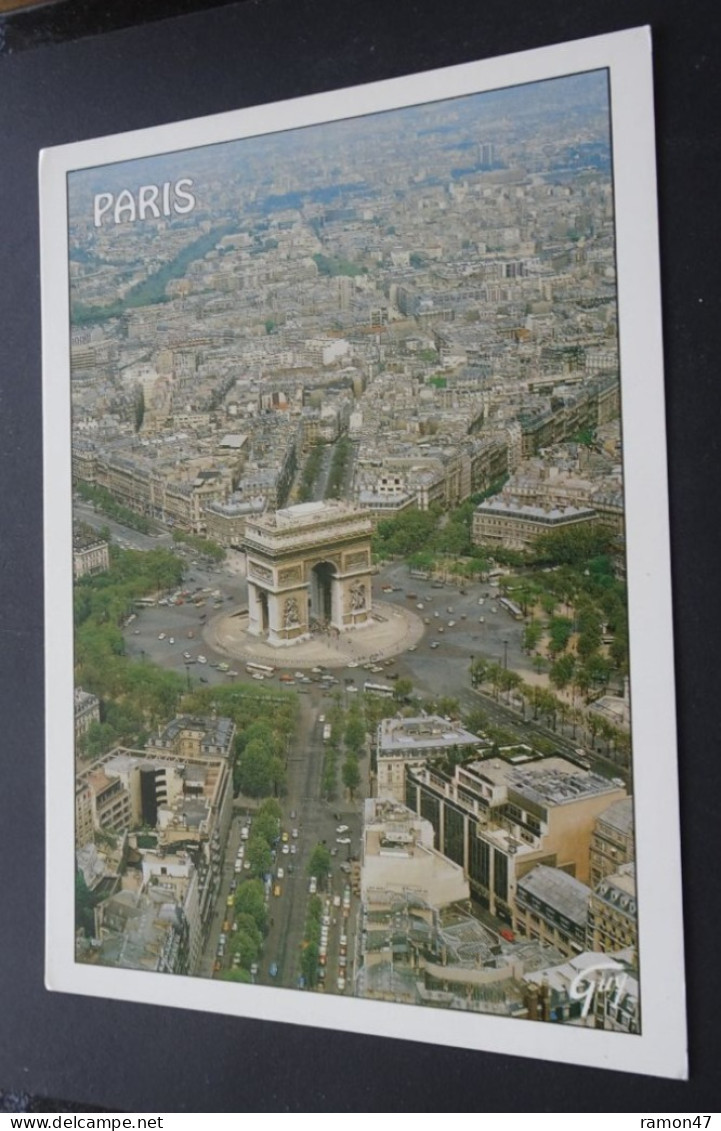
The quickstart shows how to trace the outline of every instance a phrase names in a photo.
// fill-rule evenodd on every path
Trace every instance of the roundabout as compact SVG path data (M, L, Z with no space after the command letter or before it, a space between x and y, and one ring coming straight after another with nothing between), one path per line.
M319 666L327 668L343 668L351 664L392 658L419 644L425 630L422 619L406 608L389 602L377 601L367 623L342 633L332 627L318 631L303 639L283 646L273 646L248 631L249 617L247 611L218 615L207 622L202 635L208 647L227 658L244 664L250 662L303 669Z

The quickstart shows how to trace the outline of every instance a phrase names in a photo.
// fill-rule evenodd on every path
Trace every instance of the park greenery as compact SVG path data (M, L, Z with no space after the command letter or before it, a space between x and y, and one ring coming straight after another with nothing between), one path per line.
M373 537L373 551L377 560L399 557L406 557L411 568L430 570L441 568L467 576L484 573L488 567L488 551L474 545L471 540L473 512L480 503L500 491L505 481L504 477L488 487L486 491L477 493L453 509L447 511L435 503L426 511L410 509L396 516L378 521Z
M231 718L236 725L235 756L233 775L235 792L254 798L279 796L283 793L286 777L285 765L287 748L295 726L298 704L297 696L291 692L252 686L241 683L233 683L228 685L198 688L184 698L183 706L189 713L202 715L215 711L222 716Z
M126 551L111 547L111 568L106 573L79 579L74 588L75 662L75 683L100 697L100 721L93 723L78 744L78 754L90 758L98 757L116 743L142 744L149 730L173 715L183 689L183 681L179 675L127 656L121 626L132 612L136 599L175 587L182 580L182 566L173 554L161 549L146 552Z
M227 224L214 228L187 244L175 257L130 288L124 296L104 305L86 305L75 301L72 305L72 321L74 325L87 325L105 321L110 318L119 317L129 310L169 301L165 290L170 282L185 276L188 268L193 261L203 258L222 238L233 230L232 225Z
M321 253L316 253L312 256L317 266L319 275L332 277L344 275L353 277L360 274L367 273L367 269L344 258L335 256L328 256Z

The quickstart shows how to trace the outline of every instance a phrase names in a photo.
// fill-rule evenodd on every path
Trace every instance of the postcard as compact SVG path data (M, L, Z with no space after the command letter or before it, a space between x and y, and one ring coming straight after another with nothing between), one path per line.
M650 30L637 30L43 151L40 164L45 452L48 877L46 979L50 989L669 1076L687 1073Z

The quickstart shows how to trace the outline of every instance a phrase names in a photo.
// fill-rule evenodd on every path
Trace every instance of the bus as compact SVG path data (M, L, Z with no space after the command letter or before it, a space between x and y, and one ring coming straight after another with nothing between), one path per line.
M246 671L250 674L260 674L267 677L273 676L275 673L275 667L254 662L248 662L246 665Z
M523 613L520 607L508 598L500 597L498 603L516 620L523 620Z
M364 684L364 691L369 694L373 694L382 697L391 698L394 694L394 689L387 685L366 681Z

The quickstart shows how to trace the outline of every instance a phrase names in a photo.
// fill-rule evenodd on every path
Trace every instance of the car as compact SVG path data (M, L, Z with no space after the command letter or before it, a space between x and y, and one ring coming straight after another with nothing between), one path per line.
M270 976L274 978L278 975L278 965L275 961L270 964L269 971Z
M158 635L158 639L162 641L163 640L166 638L166 634L163 632L162 632Z
M273 890L274 897L281 897L281 887L279 883L275 883Z
M174 637L170 637L168 640L168 642L170 645L174 645L175 642Z
M344 976L339 975L337 979L337 988L339 992L343 992L345 988L345 984L346 984Z
M351 844L351 838L344 836L345 837L336 838L336 843L344 845L348 845Z
M485 617L483 616L482 615L479 619L479 623L482 624L486 623L485 622Z
M232 894L229 894L226 900L226 906L230 908L231 907L232 907L234 902Z
M287 831L283 831L282 836L281 834L281 839L283 843L287 843L289 840L289 834Z
M349 831L349 827L345 824L340 824L336 829L336 834L342 834Z
M456 622L453 620L449 620L447 624L448 627L451 628L455 626Z
M343 862L340 866L340 870L345 873L349 873L352 871L350 863Z
M251 868L251 864L249 860L245 860L243 863L243 869L246 870L250 870Z
M290 854L294 854L293 855L297 853L297 848L296 844L291 844L290 849Z
M253 673L252 678L256 680L263 681L265 677L264 676L263 674L259 673Z
M140 629L134 629L133 632L134 635L140 635Z
M414 652L417 650L416 645L412 645L407 648L408 653L409 652Z
M435 619L440 617L440 613L438 611L434 611L433 615Z
M291 835L293 839L298 839L299 831L297 827L294 827L292 830ZM291 815L291 820L296 816L295 811Z
M199 664L207 664L207 658L203 655L198 655L197 660Z
M341 899L340 894L336 893L333 898L333 906L337 908L338 906L339 908L341 903Z
M281 881L284 877L284 871L282 867L277 868L277 879Z
M500 937L509 942L515 942L515 935L513 931L509 928L504 928L499 931Z
M311 875L309 883L309 893L314 895L317 891L317 878Z
M250 972L252 976L257 976L259 968L257 962L253 962L250 967Z

